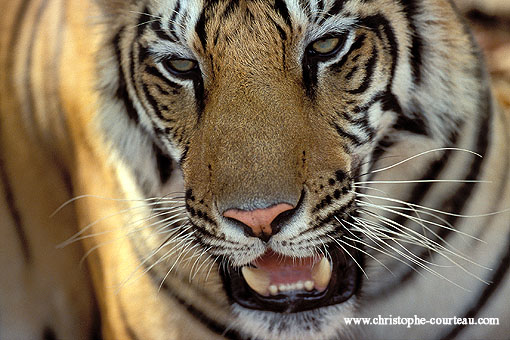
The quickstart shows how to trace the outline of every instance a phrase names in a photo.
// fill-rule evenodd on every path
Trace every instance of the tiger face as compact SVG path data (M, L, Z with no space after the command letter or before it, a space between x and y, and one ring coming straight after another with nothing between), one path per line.
M342 226L334 218L347 218L354 201L351 185L353 162L348 143L338 132L348 128L346 121L339 123L333 107L342 108L350 97L348 91L355 91L363 81L346 86L342 79L349 74L340 65L349 63L348 56L341 60L355 40L342 23L326 36L314 36L306 40L306 28L292 25L290 14L276 5L260 2L242 2L237 5L225 3L206 8L196 26L198 40L194 41L195 49L200 51L200 72L203 76L204 97L196 94L195 131L190 132L181 162L186 186L186 202L192 223L197 227L200 243L214 255L226 260L230 269L222 270L223 282L230 299L237 307L260 312L297 313L338 304L350 299L359 286L359 272L354 264L359 258L355 252L345 255L338 245L326 246L342 232ZM326 72L322 63L335 65L337 74L318 86L319 73ZM333 88L344 88L345 94L328 103L325 98ZM355 53L367 63L360 55L374 45L361 46ZM317 273L323 258L323 272Z
M443 117L442 124L434 125L434 118L455 112L436 109L429 118L416 119L412 111L428 103L412 94L421 75L419 71L421 44L407 33L415 29L402 20L388 20L409 15L412 6L388 0L369 7L361 5L365 1L326 1L322 2L242 0L236 1L150 1L142 6L133 6L125 20L109 39L111 58L120 65L110 92L130 116L129 126L141 131L182 170L182 186L168 187L161 178L149 180L149 194L164 196L171 190L183 190L189 230L194 242L217 263L221 288L214 291L224 299L223 307L236 319L233 323L249 336L297 338L313 334L327 339L343 332L341 323L332 321L354 314L362 284L362 257L357 234L349 229L356 212L354 181L369 168L378 145L394 131L407 129L409 133L446 140L455 124L453 118ZM459 67L466 67L474 59L466 58ZM448 102L429 104L447 107ZM450 6L438 1L449 12ZM459 38L459 46L467 42Z

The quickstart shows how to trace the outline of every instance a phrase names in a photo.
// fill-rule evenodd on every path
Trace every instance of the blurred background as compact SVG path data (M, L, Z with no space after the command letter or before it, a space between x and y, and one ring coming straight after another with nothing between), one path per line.
M510 107L510 0L453 0L465 15L474 31L475 36L483 50L493 81L495 94L508 110Z

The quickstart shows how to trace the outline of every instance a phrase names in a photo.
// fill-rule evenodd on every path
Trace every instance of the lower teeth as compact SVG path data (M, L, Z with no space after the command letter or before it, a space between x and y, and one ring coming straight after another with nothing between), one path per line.
M242 267L241 271L244 278L249 287L259 294L264 296L273 295L283 292L304 290L309 292L315 289L320 292L325 290L327 287L331 278L332 271L332 267L329 261L324 256L320 262L315 264L311 271L311 279L287 284L283 283L278 285L274 284L270 284L271 278L271 273L260 268L248 267Z
M281 292L285 292L289 291L300 290L312 291L314 288L314 282L309 280L308 280L304 282L300 281L292 284L289 284L271 285L268 287L269 293L272 295L276 295Z

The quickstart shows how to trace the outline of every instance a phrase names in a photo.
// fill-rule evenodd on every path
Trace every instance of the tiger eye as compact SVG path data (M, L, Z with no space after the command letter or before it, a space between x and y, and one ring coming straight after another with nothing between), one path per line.
M313 51L319 54L328 54L334 51L339 46L340 40L338 37L331 37L333 38L328 38L316 40L312 45L311 47Z
M166 63L172 70L176 72L183 73L191 71L196 67L197 63L196 61L188 59L171 59L166 62Z

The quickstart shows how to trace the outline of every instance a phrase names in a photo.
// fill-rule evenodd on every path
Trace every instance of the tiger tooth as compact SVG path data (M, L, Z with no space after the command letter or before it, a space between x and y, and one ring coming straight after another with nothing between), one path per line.
M326 257L323 257L319 263L315 265L312 271L312 277L314 281L316 289L323 290L328 286L332 274L330 262L328 261Z
M256 292L261 295L268 295L268 291L270 282L270 278L269 274L262 270L255 268L246 267L242 267L241 271L244 278L246 282L250 287L252 289Z
M269 289L269 290L270 295L274 295L273 296L278 294L278 287L275 285L270 285L268 289Z
M310 291L313 290L314 286L314 282L309 280L308 280L304 282L304 287L306 291Z

